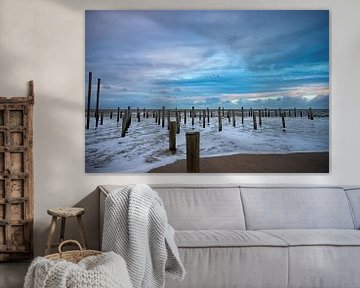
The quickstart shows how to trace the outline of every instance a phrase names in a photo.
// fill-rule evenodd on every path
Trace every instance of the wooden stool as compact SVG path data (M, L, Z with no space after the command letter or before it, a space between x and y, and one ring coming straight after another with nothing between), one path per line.
M73 217L77 217L78 222L80 229L80 233L81 243L84 249L87 247L85 235L84 227L81 216L85 213L84 208L72 207L74 208L51 208L47 210L47 213L52 216L52 218L45 253L47 256L51 251L51 247L56 247L64 240L65 226L66 222L66 218ZM52 243L53 238L56 226L58 217L62 218L61 219L60 243Z

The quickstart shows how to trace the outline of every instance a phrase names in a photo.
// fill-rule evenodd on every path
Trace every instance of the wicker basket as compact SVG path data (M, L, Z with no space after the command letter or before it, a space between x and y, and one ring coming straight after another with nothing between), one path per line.
M74 240L66 240L61 243L58 248L59 253L56 253L45 256L47 259L56 261L57 260L65 260L70 262L77 263L86 257L90 256L94 256L102 254L100 251L83 249L81 245L78 241ZM79 250L69 251L67 251L63 252L62 249L63 245L68 244L70 243L75 244L79 247Z

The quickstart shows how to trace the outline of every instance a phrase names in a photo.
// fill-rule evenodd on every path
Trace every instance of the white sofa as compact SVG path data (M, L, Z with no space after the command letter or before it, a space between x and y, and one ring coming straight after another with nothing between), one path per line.
M360 230L360 188L346 189L339 187L262 187L231 185L227 186L153 186L162 199L167 213L169 222L176 230L176 239L187 274L183 283L167 279L166 288L216 288L239 287L280 288L322 288L360 287ZM103 207L104 198L118 186L100 186L100 223L102 223Z

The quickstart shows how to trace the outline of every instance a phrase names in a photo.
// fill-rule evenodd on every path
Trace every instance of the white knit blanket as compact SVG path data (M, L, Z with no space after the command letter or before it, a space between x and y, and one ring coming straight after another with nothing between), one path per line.
M102 246L102 251L113 251L121 255L126 261L131 281L134 288L161 288L165 286L165 271L170 274L173 278L181 280L185 277L185 272L179 256L178 249L174 240L174 229L168 224L166 213L164 209L162 201L156 191L152 190L149 186L142 184L125 187L109 194L105 201L105 207L104 224Z
M55 287L60 288L86 288L90 287L109 288L132 288L132 287L124 259L119 255L111 252L96 256L90 256L83 259L77 264L69 262L63 260L55 261L42 257L35 258L28 269L25 279L24 288L51 288Z

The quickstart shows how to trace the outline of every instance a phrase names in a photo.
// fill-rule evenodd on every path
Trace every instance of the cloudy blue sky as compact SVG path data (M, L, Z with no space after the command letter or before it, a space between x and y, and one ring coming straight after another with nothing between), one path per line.
M241 10L239 11L86 11L86 79L89 71L93 71L93 78L102 78L101 97L101 107L105 108L129 106L134 107L173 107L184 108L194 106L199 108L206 107L268 107L329 108L329 11L301 11ZM93 101L95 97L95 81L93 81Z

